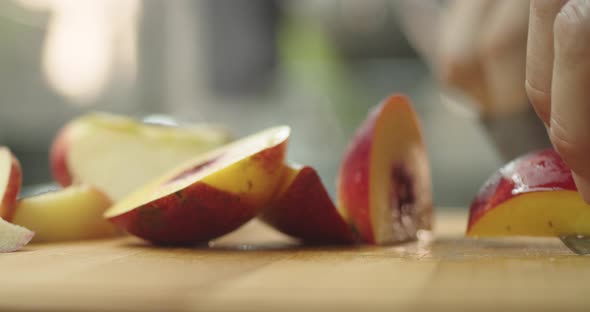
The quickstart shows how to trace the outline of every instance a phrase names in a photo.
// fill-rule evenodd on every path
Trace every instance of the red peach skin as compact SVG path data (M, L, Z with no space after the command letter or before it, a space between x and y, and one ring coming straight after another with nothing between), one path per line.
M308 166L300 168L287 168L291 172L285 182L287 184L270 205L266 208L261 216L262 220L276 229L283 233L299 239L306 243L313 244L351 244L357 241L355 234L337 210L321 181L320 177L314 169Z
M468 236L551 236L575 234L586 235L590 234L590 206L585 203L577 191L570 169L556 152L551 149L526 154L514 160L503 167L486 181L471 204L467 232Z
M20 163L8 148L4 147L0 147L0 152L4 153L8 153L8 157L10 158L9 172L7 172L8 176L6 182L4 193L0 194L1 198L0 203L0 217L7 221L11 221L14 215L18 196L21 188L22 180L22 171Z
M70 174L69 168L67 166L67 158L66 160L69 144L69 132L68 125L59 131L51 147L50 152L50 165L51 171L56 182L57 182L62 186L66 187L72 184L72 178Z
M431 182L428 160L417 117L406 97L399 95L392 95L372 110L355 135L345 153L340 168L337 184L338 204L346 213L351 222L356 228L365 242L373 244L390 244L416 238L418 230L431 229L432 217Z

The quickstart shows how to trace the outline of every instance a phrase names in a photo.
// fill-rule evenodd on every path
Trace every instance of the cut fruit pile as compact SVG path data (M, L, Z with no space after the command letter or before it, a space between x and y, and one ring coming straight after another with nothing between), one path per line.
M308 243L317 244L349 244L354 243L389 244L414 239L418 231L430 228L432 212L428 163L417 119L407 99L401 96L392 96L377 107L363 125L347 151L340 172L338 190L342 211L338 210L326 191L319 176L313 168L305 166L286 165L285 158L290 129L285 126L268 129L195 158L172 170L119 201L105 213L105 217L130 233L157 244L192 244L203 243L230 232L257 216L277 230Z
M125 117L95 113L72 120L57 135L52 146L50 164L55 180L66 188L57 191L17 200L22 178L20 163L7 147L0 148L0 252L17 250L31 241L48 242L112 237L121 234L120 229L156 244L173 245L190 245L204 243L233 231L257 216L276 230L310 244L391 244L417 239L420 230L430 230L432 223L432 205L430 169L418 119L407 98L395 94L374 108L360 127L344 153L337 180L337 205L332 201L319 175L312 167L286 163L287 146L291 129L286 126L270 128L231 143L226 132L211 126L166 126L137 122ZM518 158L501 169L485 183L471 206L467 236L487 236L525 235L530 236L590 235L590 206L584 203L577 191L569 169L554 150L545 150Z
M35 242L46 242L111 237L119 233L115 226L155 244L176 245L190 245L204 243L228 233L257 217L275 229L309 244L392 244L416 238L418 231L430 229L432 214L429 167L416 115L405 96L391 96L372 111L345 152L337 183L339 208L334 204L316 171L308 166L290 165L285 162L290 129L286 126L274 127L230 143L226 132L210 126L188 127L171 127L142 123L120 116L95 113L72 120L57 135L52 146L50 164L55 180L66 188L16 201L20 186L20 166L8 149L0 149L0 214L7 222L0 223L0 231L5 231L7 239L0 240L0 250L16 250L31 240L33 234L26 227L36 232Z
M21 167L18 161L8 148L0 146L0 195L2 199L0 203L0 222L0 252L14 251L19 249L30 241L45 242L106 237L115 235L120 232L111 224L102 218L102 214L111 204L110 200L100 192L93 188L85 185L80 185L56 191L17 200L21 186L22 174Z
M0 252L17 250L29 242L48 242L102 238L120 235L122 231L103 217L104 212L113 205L110 198L123 197L136 187L168 170L173 165L224 144L230 140L225 131L208 125L174 127L136 122L130 118L100 113L94 113L71 121L60 132L53 143L50 162L54 178L66 188L17 200L21 186L22 174L19 162L7 147L0 147L0 248Z
M569 168L554 150L543 150L522 156L504 166L485 183L471 205L467 231L467 235L474 237L497 236L549 236L572 235L590 235L590 205L586 204L577 191Z

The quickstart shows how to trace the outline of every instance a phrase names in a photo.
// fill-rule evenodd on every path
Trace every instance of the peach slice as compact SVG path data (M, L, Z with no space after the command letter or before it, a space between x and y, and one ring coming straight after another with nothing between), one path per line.
M590 205L586 204L578 193L569 168L554 150L550 149L527 154L516 159L506 165L488 179L478 193L470 208L470 213L467 231L467 236L554 236L574 234L585 235L590 235Z
M0 217L7 221L11 221L13 217L18 195L19 194L22 182L22 173L20 164L18 160L7 147L0 146Z
M407 98L399 95L392 95L384 101L372 111L357 132L344 155L340 168L337 184L338 206L345 211L365 242L376 244L389 244L414 239L420 229L431 229L432 217L431 182L428 160L417 117Z
M33 237L34 237L35 233L21 226L16 225L4 220L0 218L0 252L12 252L18 250L30 242Z
M50 155L50 164L55 180L63 186L81 183L94 185L114 201L120 199L138 187L159 176L168 170L196 156L225 144L230 140L226 132L210 125L178 126L166 126L141 122L125 117L103 113L93 113L73 120L63 127L54 140Z
M21 199L18 204L14 218L14 223L34 230L36 234L33 242L49 242L71 240L93 239L111 237L120 233L116 227L101 216L111 205L111 201L102 193L95 188L87 185L76 185L60 190L46 193Z
M284 161L287 143L290 132L289 127L281 126L263 131L230 144L187 162L138 190L117 203L105 213L104 216L130 233L157 244L194 244L204 242L230 232L234 230L256 216L262 208L268 204L278 187L284 171Z
M283 233L302 240L306 243L317 244L350 244L356 241L355 234L337 210L329 196L317 172L309 166L289 165L280 190L274 200L263 212L260 217L264 222Z

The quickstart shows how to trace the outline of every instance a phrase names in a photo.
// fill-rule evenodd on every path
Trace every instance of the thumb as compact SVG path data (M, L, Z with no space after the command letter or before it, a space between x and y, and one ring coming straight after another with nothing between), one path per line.
M590 203L590 88L588 84L590 80L590 40L590 2L573 0L567 3L556 16L554 24L554 32L555 54L554 59L551 100L551 111L549 135L552 142L557 151L572 170L574 179L580 193L586 202Z

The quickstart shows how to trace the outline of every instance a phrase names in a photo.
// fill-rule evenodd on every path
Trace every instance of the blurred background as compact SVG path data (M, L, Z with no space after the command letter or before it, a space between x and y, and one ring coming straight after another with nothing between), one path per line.
M48 182L51 178L48 166L48 149L55 132L68 120L87 111L98 110L140 116L157 113L171 114L182 121L222 123L240 136L277 124L289 124L294 128L288 158L316 167L330 191L334 193L334 181L341 156L349 139L370 108L392 92L402 92L410 96L421 118L432 166L435 202L440 207L466 207L483 182L503 162L476 117L441 101L440 93L428 67L410 46L402 30L400 7L398 1L318 0L271 1L192 0L2 0L0 4L0 143L11 147L23 163L25 185Z

